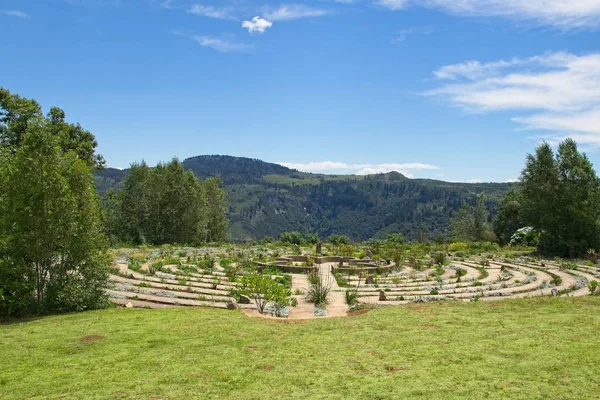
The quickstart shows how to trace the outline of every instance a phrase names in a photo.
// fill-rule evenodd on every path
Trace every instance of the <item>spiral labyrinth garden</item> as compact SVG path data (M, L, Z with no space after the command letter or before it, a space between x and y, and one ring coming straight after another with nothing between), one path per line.
M354 290L359 304L381 306L436 301L485 301L540 296L589 296L589 283L600 278L600 270L597 266L543 261L525 257L512 259L483 255L464 258L447 256L443 263L435 264L430 260L421 260L417 263L401 261L399 268L394 262L339 257L288 256L275 258L266 262L256 259L233 262L222 253L213 251L193 252L182 256L166 255L151 256L140 260L133 256L120 256L114 261L111 279L113 284L108 293L113 303L130 307L161 308L183 306L195 306L236 309L240 308L248 312L256 308L255 304L236 295L239 277L256 270L288 282L298 305L289 309L289 318L312 318L314 305L308 303L304 295L309 286L307 274L318 273L331 287L326 308L328 316L344 316L350 309L345 300L345 292Z

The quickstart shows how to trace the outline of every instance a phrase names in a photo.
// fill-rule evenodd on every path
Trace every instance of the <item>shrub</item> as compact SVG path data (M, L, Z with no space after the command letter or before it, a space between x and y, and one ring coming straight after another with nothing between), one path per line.
M537 246L540 238L540 233L532 227L524 227L519 229L511 236L510 245L513 246L523 245L526 246Z
M253 299L259 312L263 314L267 305L272 302L276 316L280 316L281 310L290 304L291 290L274 281L270 276L256 273L251 273L241 278L240 282L239 293L247 296Z
M313 285L318 283L320 278L318 272L316 271L310 271L306 274L308 275L308 280L310 285Z
M314 303L317 307L321 307L327 304L327 299L329 294L331 290L331 285L329 281L326 282L323 276L317 274L317 279L311 285L306 297L308 301Z
M446 261L446 252L442 251L436 251L431 255L431 259L435 265L443 265Z
M467 273L467 271L466 270L461 268L457 268L455 273L455 277L457 278L461 278L461 277L466 275Z
M351 306L355 305L358 301L358 288L352 288L354 289L350 289L345 292L345 296L346 304L350 305Z
M455 242L450 244L448 249L449 249L450 252L463 252L467 251L469 247L468 243L464 242Z
M594 280L590 281L592 282L589 282L588 288L590 292L590 295L594 295L597 294L598 288L598 282Z
M600 256L596 251L595 249L589 249L586 254L586 258L594 264L597 264L600 258Z

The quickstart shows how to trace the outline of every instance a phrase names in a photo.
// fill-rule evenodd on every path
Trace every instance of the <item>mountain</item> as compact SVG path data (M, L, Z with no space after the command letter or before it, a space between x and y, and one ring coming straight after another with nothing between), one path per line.
M313 232L324 238L334 233L347 235L356 240L365 240L372 237L383 237L391 233L402 232L408 240L415 240L420 230L429 238L448 235L451 215L466 202L474 206L477 194L483 193L487 199L486 205L492 218L496 204L513 185L508 183L454 183L424 179L410 179L397 172L364 176L312 174L290 169L280 165L248 158L214 155L191 157L183 162L184 166L202 178L217 176L221 178L229 195L229 218L232 239L237 241L254 239L270 236L276 237L283 231ZM116 189L129 171L109 168L94 173L97 189L101 194L110 188Z

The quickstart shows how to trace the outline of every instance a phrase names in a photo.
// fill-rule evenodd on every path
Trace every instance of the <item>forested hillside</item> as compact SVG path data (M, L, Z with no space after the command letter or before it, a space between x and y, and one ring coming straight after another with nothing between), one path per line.
M383 237L390 233L401 232L408 240L415 240L421 235L428 239L449 235L451 215L465 202L474 206L477 194L484 194L491 221L496 204L513 185L503 183L471 184L409 179L396 172L368 176L328 175L310 174L289 169L280 165L246 158L223 156L199 156L184 160L183 165L202 179L217 175L221 178L228 193L230 229L232 240L248 240L271 236L277 237L283 231L313 232L322 237L335 233L347 235L356 240L363 240L373 237ZM108 168L96 173L96 184L100 194L112 187L117 189L128 171Z

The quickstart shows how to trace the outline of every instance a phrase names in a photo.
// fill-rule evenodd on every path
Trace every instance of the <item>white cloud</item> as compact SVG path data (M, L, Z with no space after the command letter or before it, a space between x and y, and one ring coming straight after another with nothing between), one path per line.
M549 25L564 29L588 28L600 25L600 2L596 0L374 0L375 4L394 10L399 10L411 6L422 6L430 8L436 8L457 15L470 16L501 17L524 21L530 21L538 24Z
M231 13L231 9L227 7L221 8L211 6L207 6L200 4L193 4L187 11L188 13L196 15L203 16L216 19L234 19Z
M223 52L244 52L250 50L250 46L242 43L239 43L230 39L227 37L220 37L197 35L190 35L178 30L173 30L171 34L185 37L194 41L204 47L211 48L218 51Z
M293 4L291 5L283 5L275 9L267 8L264 12L264 17L271 21L285 21L303 18L324 16L328 14L326 10L316 8L312 8L301 4Z
M435 30L431 27L411 27L413 28L404 29L398 32L392 40L392 44L397 44L403 42L411 35L431 35Z
M22 18L28 18L31 16L30 15L22 11L16 10L0 10L0 14L13 17Z
M307 172L323 173L346 174L366 175L396 171L401 173L408 177L413 177L412 171L419 170L439 170L437 166L419 163L413 163L399 164L395 163L373 164L350 164L341 162L325 161L320 162L296 163L279 162L279 164L289 168Z
M260 17L256 16L250 21L242 21L242 27L247 29L249 33L257 32L264 33L268 28L272 27L273 23L269 21Z
M471 111L486 112L502 110L511 110L518 114L512 119L526 128L549 131L545 138L550 140L557 141L569 136L583 144L600 146L600 52L579 56L567 53L551 53L545 55L522 59L503 60L486 63L474 61L445 66L434 72L435 77L444 82L441 87L428 92L427 94L444 98L454 104Z
M192 36L191 38L204 47L208 47L221 52L243 52L248 50L249 46L245 44L240 43L217 37L205 36Z

